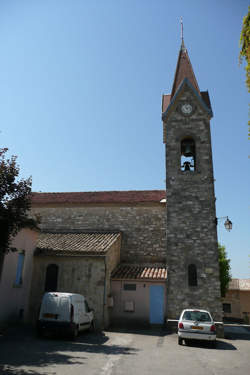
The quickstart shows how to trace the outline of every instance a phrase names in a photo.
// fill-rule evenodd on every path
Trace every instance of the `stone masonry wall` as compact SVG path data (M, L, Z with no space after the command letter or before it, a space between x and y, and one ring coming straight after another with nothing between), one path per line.
M209 309L216 320L222 320L222 308L220 298L220 288L218 262L217 228L215 222L216 215L215 210L214 183L209 120L205 111L201 108L192 92L188 88L178 99L178 104L164 125L166 134L167 208L167 263L169 267L168 292L168 317L176 320L182 310L189 307ZM180 167L181 157L181 140L186 137L191 137L195 140L196 154L196 171L182 171ZM197 268L198 286L188 286L188 264L195 264ZM194 113L189 116L181 115L179 104L189 101L195 108Z
M34 322L38 317L40 305L44 291L46 269L49 264L57 264L59 268L58 277L58 286L57 291L61 292L78 293L84 295L87 299L90 307L94 309L95 318L98 328L102 327L103 318L104 314L103 310L104 306L104 295L105 273L104 257L97 258L85 257L61 257L39 256L34 256L34 263L31 295L30 300L30 320Z
M78 293L84 295L87 299L90 307L94 309L95 320L97 328L107 327L109 324L109 310L107 304L107 299L110 292L110 276L113 269L119 264L120 258L120 251L121 241L117 240L110 248L105 256L70 256L34 256L34 265L32 279L32 286L30 301L30 320L34 322L38 316L40 304L44 293L44 289L47 265L56 264L58 267L58 280L57 291L61 292Z
M141 262L165 262L166 258L166 215L165 204L160 203L149 205L95 205L75 206L33 207L31 211L35 214L40 213L42 220L42 230L65 231L83 231L87 230L92 231L122 231L121 261L134 263Z
M120 262L120 258L121 240L117 240L112 246L108 252L106 258L106 282L105 293L104 302L105 306L104 309L105 313L104 318L104 327L108 327L110 323L110 313L111 313L110 309L108 305L108 299L111 293L111 274L112 272Z

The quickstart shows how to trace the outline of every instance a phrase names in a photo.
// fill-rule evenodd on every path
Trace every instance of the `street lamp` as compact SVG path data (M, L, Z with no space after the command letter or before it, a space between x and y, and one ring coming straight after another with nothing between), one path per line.
M232 224L231 220L229 220L228 216L224 216L226 217L220 217L215 219L216 225L218 224L218 220L226 219L224 223L225 229L228 231L232 230Z

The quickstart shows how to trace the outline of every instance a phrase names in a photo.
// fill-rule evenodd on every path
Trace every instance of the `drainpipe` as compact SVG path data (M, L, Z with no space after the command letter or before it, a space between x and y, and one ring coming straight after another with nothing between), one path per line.
M105 274L104 285L103 300L103 327L105 324L104 325L105 320L105 314L106 298L106 281L107 269L106 260L106 256L104 256L104 266Z

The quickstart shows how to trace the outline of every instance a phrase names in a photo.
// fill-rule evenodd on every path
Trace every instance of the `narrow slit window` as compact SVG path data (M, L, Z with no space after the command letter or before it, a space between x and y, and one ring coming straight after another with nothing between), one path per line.
M188 285L191 286L197 286L197 269L195 264L190 264L188 267Z
M18 254L17 268L16 275L15 285L22 285L23 281L23 270L24 264L25 252L23 251Z
M195 155L195 143L193 139L191 138L186 138L181 141L181 161L180 159L181 169L183 171L189 171L193 172L195 169L195 164L196 160Z

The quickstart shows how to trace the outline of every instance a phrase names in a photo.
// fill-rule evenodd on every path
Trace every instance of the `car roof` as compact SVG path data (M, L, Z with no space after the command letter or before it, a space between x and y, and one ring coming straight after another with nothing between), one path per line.
M79 296L85 299L85 297L79 294L72 293L60 292L48 292L44 294L47 295L59 297L75 297L75 296L79 297Z
M209 313L211 315L209 311L208 310L196 309L186 309L182 311L182 313L187 312L185 311L192 312L196 311Z

